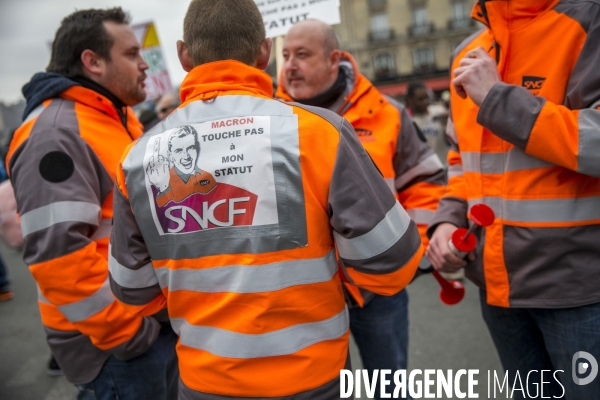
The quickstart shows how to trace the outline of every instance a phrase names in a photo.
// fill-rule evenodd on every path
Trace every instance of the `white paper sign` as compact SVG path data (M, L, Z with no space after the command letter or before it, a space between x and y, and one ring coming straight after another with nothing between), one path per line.
M340 15L340 5L339 0L255 0L256 3L263 17L267 37L275 37L285 35L294 24L307 19L315 19L320 20L330 25L338 24L341 22Z
M270 116L255 116L223 119L178 127L154 136L148 141L144 161L146 184L155 223L160 234L182 234L203 230L246 225L251 226L277 224L278 219L271 149Z

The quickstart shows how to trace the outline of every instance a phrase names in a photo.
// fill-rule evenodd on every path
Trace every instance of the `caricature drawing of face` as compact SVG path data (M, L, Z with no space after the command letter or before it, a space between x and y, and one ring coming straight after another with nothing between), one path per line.
M168 156L170 161L180 173L190 175L194 173L199 154L200 146L197 140L195 131L191 126L186 126L179 129L172 134L169 140L169 144L168 148L169 154Z

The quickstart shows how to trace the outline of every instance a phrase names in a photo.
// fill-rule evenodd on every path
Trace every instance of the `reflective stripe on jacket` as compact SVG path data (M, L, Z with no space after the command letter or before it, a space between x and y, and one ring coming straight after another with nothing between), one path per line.
M128 114L127 131L112 103L106 97L76 84L63 92L59 97L47 100L32 112L15 134L7 157L21 220L25 244L24 258L37 282L41 317L51 349L67 378L74 384L88 383L95 378L110 354L122 359L135 357L147 349L157 336L159 327L155 320L130 315L113 297L108 283L108 247L113 214L112 199L113 176L123 150L136 137L141 136L141 127L130 108Z
M477 261L467 267L467 276L486 290L488 303L496 306L558 308L580 306L600 301L600 279L595 267L600 260L600 252L597 242L600 232L600 69L599 39L600 35L600 5L594 2L510 0L485 2L485 10L476 5L472 16L487 24L488 28L470 37L455 51L451 69L455 69L468 51L480 46L498 60L498 70L503 82L494 85L479 109L470 99L461 99L451 87L451 120L446 131L454 146L448 154L449 168L448 196L442 200L431 229L443 221L466 227L467 207L483 202L495 210L497 221L480 234L484 252L480 247Z
M284 104L269 97L273 87L267 74L233 60L199 65L188 74L181 87L183 104L168 118L128 148L116 176L115 223L111 239L110 278L113 292L132 312L147 316L167 305L172 325L180 337L177 347L184 399L201 399L261 397L278 398L299 394L315 400L339 397L339 371L346 365L348 352L348 319L334 247L335 242L344 265L344 279L378 293L392 295L406 286L414 274L423 252L416 226L391 194L346 121L328 110ZM168 191L167 173L172 164L184 182L200 171L216 181L214 189L191 191L185 199L160 205L156 200L160 193Z

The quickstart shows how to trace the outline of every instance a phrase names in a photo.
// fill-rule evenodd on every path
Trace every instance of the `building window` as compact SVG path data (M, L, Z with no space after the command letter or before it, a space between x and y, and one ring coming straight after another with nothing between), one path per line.
M374 57L374 66L375 74L377 78L390 78L396 76L396 67L395 62L394 55L390 53L380 53Z
M429 21L427 8L423 5L414 7L412 10L412 24L409 28L409 35L414 36L425 35L431 33L433 30L433 24Z
M389 24L388 17L386 13L378 13L380 14L375 14L371 15L371 31L374 32L381 32L388 31L389 29Z
M370 39L373 41L378 41L391 39L392 33L389 24L388 17L387 13L380 13L371 15L371 26Z
M452 4L452 16L453 20L457 21L460 20L464 20L468 18L467 9L466 5L464 1L454 1Z
M462 29L471 27L473 24L469 16L467 6L464 0L454 0L451 5L452 15L450 22L449 20L449 25L450 29Z
M385 8L386 4L387 4L387 0L368 0L368 2L369 6L373 9L378 9Z
M427 73L435 71L435 65L434 54L432 49L428 47L421 47L423 48L418 48L413 51L413 61L415 73Z
M412 19L413 25L418 26L424 26L429 24L428 13L426 7L419 7L412 10Z

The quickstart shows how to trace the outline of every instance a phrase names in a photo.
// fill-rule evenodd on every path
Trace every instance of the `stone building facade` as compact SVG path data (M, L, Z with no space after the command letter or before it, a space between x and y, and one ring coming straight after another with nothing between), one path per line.
M476 0L340 0L341 24L334 26L339 37L341 48L353 54L362 73L388 94L396 96L403 94L408 82L421 79L433 90L437 92L447 89L449 85L449 59L453 49L472 33L482 28L482 25L470 18L471 11Z

